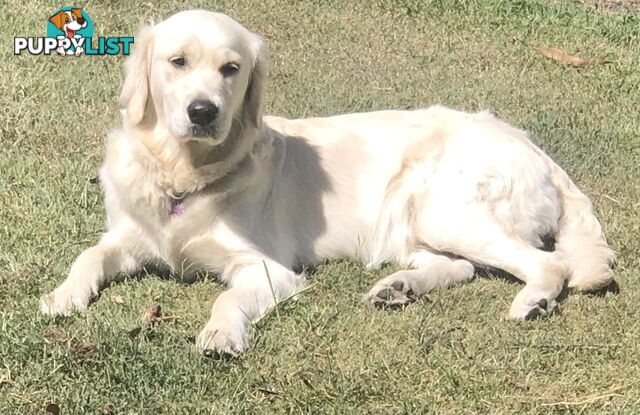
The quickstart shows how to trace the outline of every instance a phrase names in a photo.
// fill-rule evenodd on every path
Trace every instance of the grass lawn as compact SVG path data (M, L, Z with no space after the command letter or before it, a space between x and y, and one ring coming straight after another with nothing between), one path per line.
M286 302L256 326L249 350L236 360L203 359L193 346L195 337L208 318L211 303L223 288L212 276L189 284L159 277L128 278L107 288L85 313L58 320L39 315L36 299L62 282L74 257L97 240L105 225L101 189L90 182L102 160L105 131L119 123L117 100L122 78L122 57L12 56L13 35L44 36L47 17L57 9L47 2L8 0L2 3L6 18L0 21L0 247L0 414L39 414L46 413L77 414L376 413L546 414L557 413L640 413L640 176L640 19L635 8L618 7L621 2L591 1L586 5L569 1L480 0L276 1L103 2L84 7L95 23L97 36L134 35L141 22L161 19L176 11L196 7L225 11L269 40L273 66L268 85L266 112L296 117L390 108L414 108L439 103L466 110L493 109L504 119L530 131L535 141L558 161L592 199L619 259L617 271L620 293L600 296L570 295L561 303L561 312L544 321L521 323L503 320L519 285L499 278L479 278L469 285L435 292L403 311L375 310L359 300L376 280L394 269L370 270L350 261L328 263L311 273L311 288L296 301ZM577 69L541 56L537 46L555 47L585 58L599 58L609 62ZM165 316L176 316L150 327L140 321L145 307L159 303ZM591 7L609 2L617 7Z

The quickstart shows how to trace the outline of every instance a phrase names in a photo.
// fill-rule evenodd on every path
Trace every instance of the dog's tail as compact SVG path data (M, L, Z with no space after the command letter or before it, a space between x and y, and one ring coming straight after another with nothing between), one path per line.
M580 191L565 172L552 160L548 156L544 155L551 169L551 178L560 196L562 205L562 212L556 237L555 249L563 255L570 268L571 272L568 286L583 291L594 291L609 285L613 279L613 273L612 268L615 258L614 252L607 243L600 223L593 213L592 204L585 194Z

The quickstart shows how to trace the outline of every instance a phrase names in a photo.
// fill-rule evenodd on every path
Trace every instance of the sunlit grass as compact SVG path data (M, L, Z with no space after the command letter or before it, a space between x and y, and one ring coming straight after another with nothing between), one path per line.
M532 132L535 141L556 159L591 197L619 256L617 275L622 293L600 297L570 295L561 305L562 313L542 322L516 323L502 320L519 285L497 279L480 279L468 285L434 293L403 311L375 310L360 302L361 295L390 269L372 271L348 260L321 266L312 275L313 288L260 322L254 331L251 348L237 360L203 360L193 347L194 337L206 321L213 299L223 288L210 278L188 284L156 277L129 278L106 289L85 314L63 319L44 318L37 312L37 298L62 281L74 256L95 241L105 225L100 188L90 182L100 164L106 130L119 124L117 97L122 77L122 58L96 57L72 58L13 56L10 43L15 34L44 36L46 19L54 11L48 2L10 0L6 5L10 18L0 20L3 37L0 58L0 414L42 414L49 403L59 405L63 414L98 414L110 404L117 414L330 413L637 413L640 409L639 369L640 365L639 218L640 113L638 109L640 84L640 19L628 14L603 14L567 1L446 0L442 1L380 0L375 2L321 1L124 2L117 1L85 6L101 36L134 34L142 21L162 19L175 11L198 7L225 11L270 40L272 63L266 106L269 113L295 117L390 108L414 108L438 103L469 110L492 108L503 118ZM603 59L611 63L574 69L540 56L535 46L556 47L582 57ZM178 319L143 328L142 311L153 302ZM53 326L65 335L49 339Z

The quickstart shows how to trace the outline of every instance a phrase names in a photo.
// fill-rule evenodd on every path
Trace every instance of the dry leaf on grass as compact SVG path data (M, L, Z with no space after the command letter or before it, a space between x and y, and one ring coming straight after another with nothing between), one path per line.
M112 295L111 298L112 301L118 304L123 304L124 302L124 298L122 296L118 295Z
M268 395L274 395L279 396L283 393L274 389L266 388L262 387L258 387L258 391Z
M113 415L115 412L114 408L112 405L108 405L103 408L102 409L101 413L104 415Z
M157 319L161 316L161 308L159 304L154 304L150 306L149 306L144 310L142 318L142 321L146 323L155 323Z
M82 360L88 359L94 357L97 353L97 349L94 345L87 343L77 342L73 342L70 348L70 351L73 357L77 359Z
M87 359L93 357L97 352L97 348L91 344L81 342L74 338L73 338L69 347L69 350L72 356L77 359ZM43 338L44 342L48 344L61 343L65 343L70 340L69 336L56 326L50 326L44 331Z
M174 322L178 320L178 316L162 316L161 311L161 307L157 304L153 304L145 309L143 313L142 320L144 323L151 324L155 324L159 322L163 322L170 321Z
M601 59L586 59L579 57L570 55L559 49L556 48L539 47L535 48L544 56L551 59L562 62L574 67L583 67L589 65L593 65L606 63Z
M55 326L49 326L43 334L43 338L44 342L48 344L59 343L63 343L69 340L69 336L59 328Z

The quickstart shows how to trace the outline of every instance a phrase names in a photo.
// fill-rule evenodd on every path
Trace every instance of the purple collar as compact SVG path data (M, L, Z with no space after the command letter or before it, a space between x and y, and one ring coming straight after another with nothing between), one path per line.
M182 200L177 200L172 198L171 201L171 205L170 214L173 215L181 215L185 210L184 204L183 204Z
M178 194L171 192L170 197L170 215L175 215L177 216L183 214L185 210L184 201L186 195L187 194L183 192Z

